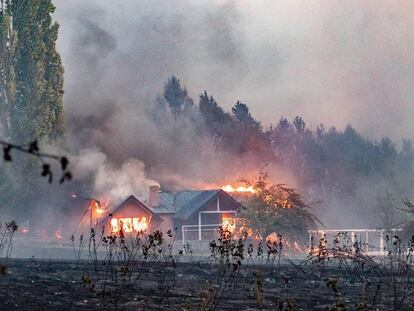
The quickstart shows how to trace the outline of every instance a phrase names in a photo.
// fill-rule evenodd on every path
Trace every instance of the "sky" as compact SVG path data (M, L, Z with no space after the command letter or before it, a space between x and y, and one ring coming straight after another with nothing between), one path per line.
M386 135L398 140L404 137L412 138L414 125L410 117L414 112L412 85L414 81L414 53L411 48L414 42L414 3L409 1L308 1L256 0L252 1L126 0L55 0L56 9L55 18L61 25L58 47L64 60L66 85L65 103L68 120L79 115L95 115L98 108L104 110L108 103L116 101L122 107L120 113L127 115L142 108L162 90L163 83L172 74L178 75L195 100L204 89L214 95L221 106L229 109L238 99L248 104L254 116L268 125L276 123L281 116L291 117L302 115L309 126L314 127L321 123L343 129L349 122L368 137L377 138ZM140 122L138 118L130 122Z

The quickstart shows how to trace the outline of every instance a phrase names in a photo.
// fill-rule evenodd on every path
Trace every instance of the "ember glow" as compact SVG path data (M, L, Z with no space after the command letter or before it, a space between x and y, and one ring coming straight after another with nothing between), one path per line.
M54 234L55 238L59 240L63 239L62 233L61 230L59 230L59 229L55 231Z
M249 187L244 186L240 186L234 187L231 185L225 185L227 186L223 186L222 189L223 190L230 193L234 192L247 193L256 193L256 190L252 187L254 186L247 186Z
M126 233L137 232L145 232L148 228L149 225L146 217L135 217L129 218L131 217L127 218L112 218L111 221L111 231L112 233L116 233L120 231L122 228L122 231Z
M91 204L92 204L92 207L95 211L98 216L100 216L104 214L106 212L107 208L107 203L101 203L97 201L94 200Z
M226 230L232 233L235 231L236 225L236 220L234 218L227 216L223 216L222 222L222 226L224 230Z

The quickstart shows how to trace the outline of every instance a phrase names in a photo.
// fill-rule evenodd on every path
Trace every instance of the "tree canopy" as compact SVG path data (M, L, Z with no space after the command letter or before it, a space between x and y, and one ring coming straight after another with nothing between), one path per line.
M311 212L308 206L297 191L282 184L271 184L268 179L268 174L262 170L256 180L242 180L246 185L253 187L254 193L244 196L244 208L240 214L244 224L255 231L260 238L264 239L274 232L283 236L305 243L308 235L308 230L314 229L320 222Z

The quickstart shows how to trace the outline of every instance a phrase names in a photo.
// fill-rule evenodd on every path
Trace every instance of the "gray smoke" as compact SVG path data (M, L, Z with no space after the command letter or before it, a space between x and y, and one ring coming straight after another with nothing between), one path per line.
M173 74L179 76L194 99L205 89L216 97L220 105L228 109L239 99L247 102L254 116L266 124L275 123L283 115L292 118L300 113L312 128L322 122L342 128L349 122L368 137L379 138L384 134L396 139L412 136L412 121L405 117L414 114L412 86L414 82L414 54L410 48L414 42L414 4L385 1L314 1L310 2L282 1L240 1L102 0L54 0L57 7L55 17L61 24L59 46L65 66L66 92L65 96L66 118L70 133L69 140L74 150L95 149L105 154L105 160L111 172L124 169L123 165L132 159L145 164L146 175L136 172L143 178L154 179L168 185L210 184L255 169L255 159L234 159L217 153L210 138L197 136L192 126L174 125L171 119L166 118L159 125L150 118L148 111L167 78ZM282 180L294 185L295 181L288 173L277 171ZM176 136L169 135L171 127L176 129ZM137 170L145 170L139 164ZM229 167L229 161L236 162Z

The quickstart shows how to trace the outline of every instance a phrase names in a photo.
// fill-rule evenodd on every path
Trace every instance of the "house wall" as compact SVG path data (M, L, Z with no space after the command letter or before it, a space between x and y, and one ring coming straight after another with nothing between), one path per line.
M202 209L197 212L185 221L176 221L175 224L178 229L180 239L182 239L181 231L182 225L198 225L199 221L199 212L204 211L217 211L217 197L210 202ZM219 207L220 211L237 211L239 207L234 201L222 192L219 196ZM211 214L201 213L201 225L212 224L221 224L224 214ZM218 237L218 230L214 231L202 231L202 239L214 239ZM194 231L195 232L185 232L185 240L198 240L198 232Z
M158 214L162 220L162 222L158 224L158 226L154 229L162 231L163 233L167 233L169 231L167 230L172 230L174 233L175 227L175 225L172 216L172 214Z
M112 214L112 218L122 218L137 217L139 218L146 217L150 223L150 229L151 231L153 227L159 225L152 222L152 215L146 211L144 210L138 205L131 202L127 202L126 204L119 208L115 211ZM105 228L105 232L111 233L111 227L110 220L111 222L111 217L108 217L106 221L104 223Z

